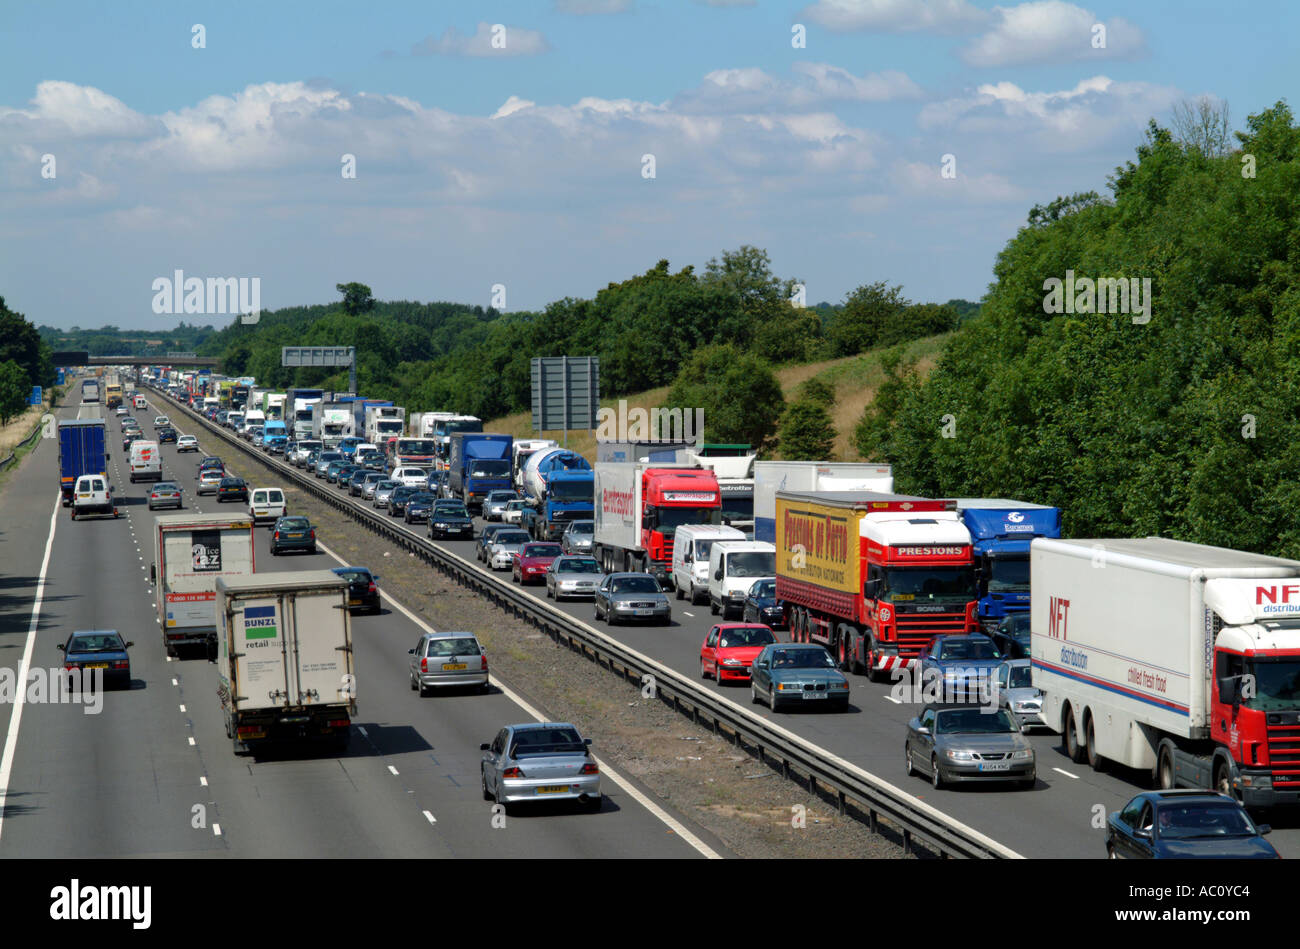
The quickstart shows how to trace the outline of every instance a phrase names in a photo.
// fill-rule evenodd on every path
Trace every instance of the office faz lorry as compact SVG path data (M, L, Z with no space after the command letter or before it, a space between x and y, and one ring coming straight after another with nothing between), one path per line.
M231 578L252 575L255 569L254 523L251 517L243 516L175 514L155 517L155 556L151 576L157 586L158 621L167 655L175 658L180 647L194 645L214 646L216 642L215 585L219 577Z

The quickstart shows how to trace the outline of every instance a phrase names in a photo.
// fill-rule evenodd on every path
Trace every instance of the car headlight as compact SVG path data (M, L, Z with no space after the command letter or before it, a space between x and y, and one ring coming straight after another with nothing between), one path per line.
M777 689L780 691L802 691L802 686L799 684L781 683L777 683Z
M723 660L722 665L730 667L736 667L745 665L740 660L733 658L730 658Z
M437 522L434 526L439 529L445 529L448 525L444 522Z
M951 760L966 762L975 760L973 755L970 751L952 750L947 750L944 755Z
M1021 760L1025 760L1033 757L1033 753L1032 749L1023 749L1014 751L1011 755L1011 759Z
M830 688L838 690L848 690L849 686L847 682L834 682L830 684Z
M1041 700L1033 699L1014 702L1012 707L1016 711L1037 711L1041 710Z

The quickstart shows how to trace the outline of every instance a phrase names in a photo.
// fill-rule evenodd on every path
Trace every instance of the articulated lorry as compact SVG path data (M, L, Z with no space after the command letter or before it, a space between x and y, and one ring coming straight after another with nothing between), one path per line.
M469 509L481 509L483 501L491 491L511 489L510 460L513 437L505 434L456 432L451 436L448 483L452 494L461 499Z
M433 472L437 461L437 447L434 439L422 437L400 437L393 440L393 445L390 460L393 467L404 466L419 466ZM379 443L382 451L383 444Z
M151 576L157 588L158 621L167 655L174 657L179 647L191 645L213 646L216 636L217 622L213 607L216 580L250 576L255 570L254 522L250 516L176 514L155 517L155 554Z
M364 426L363 433L366 441L380 446L390 438L402 436L405 429L405 408L389 404L366 404L364 408Z
M326 569L220 578L215 585L215 613L218 625L217 648L218 690L227 732L236 754L255 752L267 744L282 742L326 741L342 752L349 743L351 723L357 711L347 580Z
M104 420L98 416L99 405L82 407L78 413L85 412L86 418L62 420L58 421L60 491L63 507L71 506L73 499L73 490L78 478L84 475L101 475L108 484L108 470L109 457L106 442L106 426Z
M1300 803L1300 575L1300 561L1154 537L1142 539L1036 539L1030 544L1032 684L1043 691L1043 720L1061 733L1069 758L1102 769L1110 761L1149 772L1158 788L1210 788L1236 797L1251 808Z
M830 491L865 491L888 494L893 492L892 465L812 461L754 461L754 531L756 540L774 543L776 532L776 495L778 491L793 491L811 493Z
M511 475L515 490L522 492L527 491L524 482L524 469L529 459L536 453L547 449L560 447L556 441L549 439L516 439L512 448Z
M939 635L975 632L977 595L971 537L950 500L856 491L776 492L776 596L783 604L793 641L823 643L847 672L864 668L873 680L913 666L919 654Z
M594 470L594 526L593 555L605 571L638 571L653 574L665 589L671 587L674 535L677 528L689 524L720 524L721 500L716 476L713 471L692 466L637 462L598 462Z
M594 475L591 465L581 454L556 447L533 451L529 456L523 472L523 482L526 495L537 514L531 525L531 532L536 540L557 540L572 521L592 518L594 513Z
M344 436L344 429L351 414L349 405L336 403L313 403L312 408L312 436L323 443L326 450L334 450Z
M1029 612L1030 604L1030 573L1029 558L1030 542L1037 537L1060 538L1060 512L1057 508L1015 500L991 498L957 498L957 509L972 538L980 597L977 608L977 619L984 632L993 631L1009 614Z

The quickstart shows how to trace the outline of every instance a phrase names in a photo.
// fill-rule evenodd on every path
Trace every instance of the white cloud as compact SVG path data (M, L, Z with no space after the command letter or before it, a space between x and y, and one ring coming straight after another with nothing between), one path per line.
M492 118L502 118L522 110L534 107L536 103L532 101L524 99L512 94L507 100L492 116Z
M675 110L694 112L725 112L768 113L812 108L834 102L878 102L917 98L922 94L920 88L904 73L893 71L856 76L840 67L819 63L796 62L792 67L793 77L788 79L777 78L755 67L716 70L706 75L699 86L676 97L671 104Z
M157 134L160 130L157 120L135 112L118 99L96 88L63 81L44 81L39 83L29 108L24 109L0 107L0 131L5 139L20 139L26 142L37 142L55 138L114 138L141 139Z
M905 192L947 200L954 200L966 203L1003 203L1012 202L1023 203L1027 197L1026 192L1001 175L988 172L969 177L959 171L955 178L943 178L939 163L904 162L894 169L894 179Z
M849 32L856 31L962 33L988 22L989 14L965 0L818 0L801 11L799 15L835 32Z
M993 29L973 40L962 52L962 59L970 65L987 67L1049 62L1133 58L1145 52L1145 41L1142 30L1119 16L1103 22L1090 11L1062 0L1033 0L1013 7L995 7L994 12L999 18ZM1105 27L1105 48L1094 48L1094 28L1098 23Z
M537 31L498 24L505 28L497 31L494 24L479 22L473 35L462 35L454 26L448 27L441 37L436 39L431 35L412 47L412 55L419 56L437 55L479 57L498 56L521 56L534 55L545 52L550 48L543 34Z
M555 0L555 8L557 12L578 15L597 15L621 13L630 10L632 6L632 0Z

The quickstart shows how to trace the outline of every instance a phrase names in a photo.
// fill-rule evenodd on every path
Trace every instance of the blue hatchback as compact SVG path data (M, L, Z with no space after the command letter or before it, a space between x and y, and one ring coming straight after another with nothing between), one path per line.
M129 689L131 678L130 663L128 650L134 643L124 641L116 630L73 631L65 643L57 646L64 654L64 669L69 675L69 683L74 688L83 684L88 687L93 680L85 676L86 672L102 671L104 683Z

